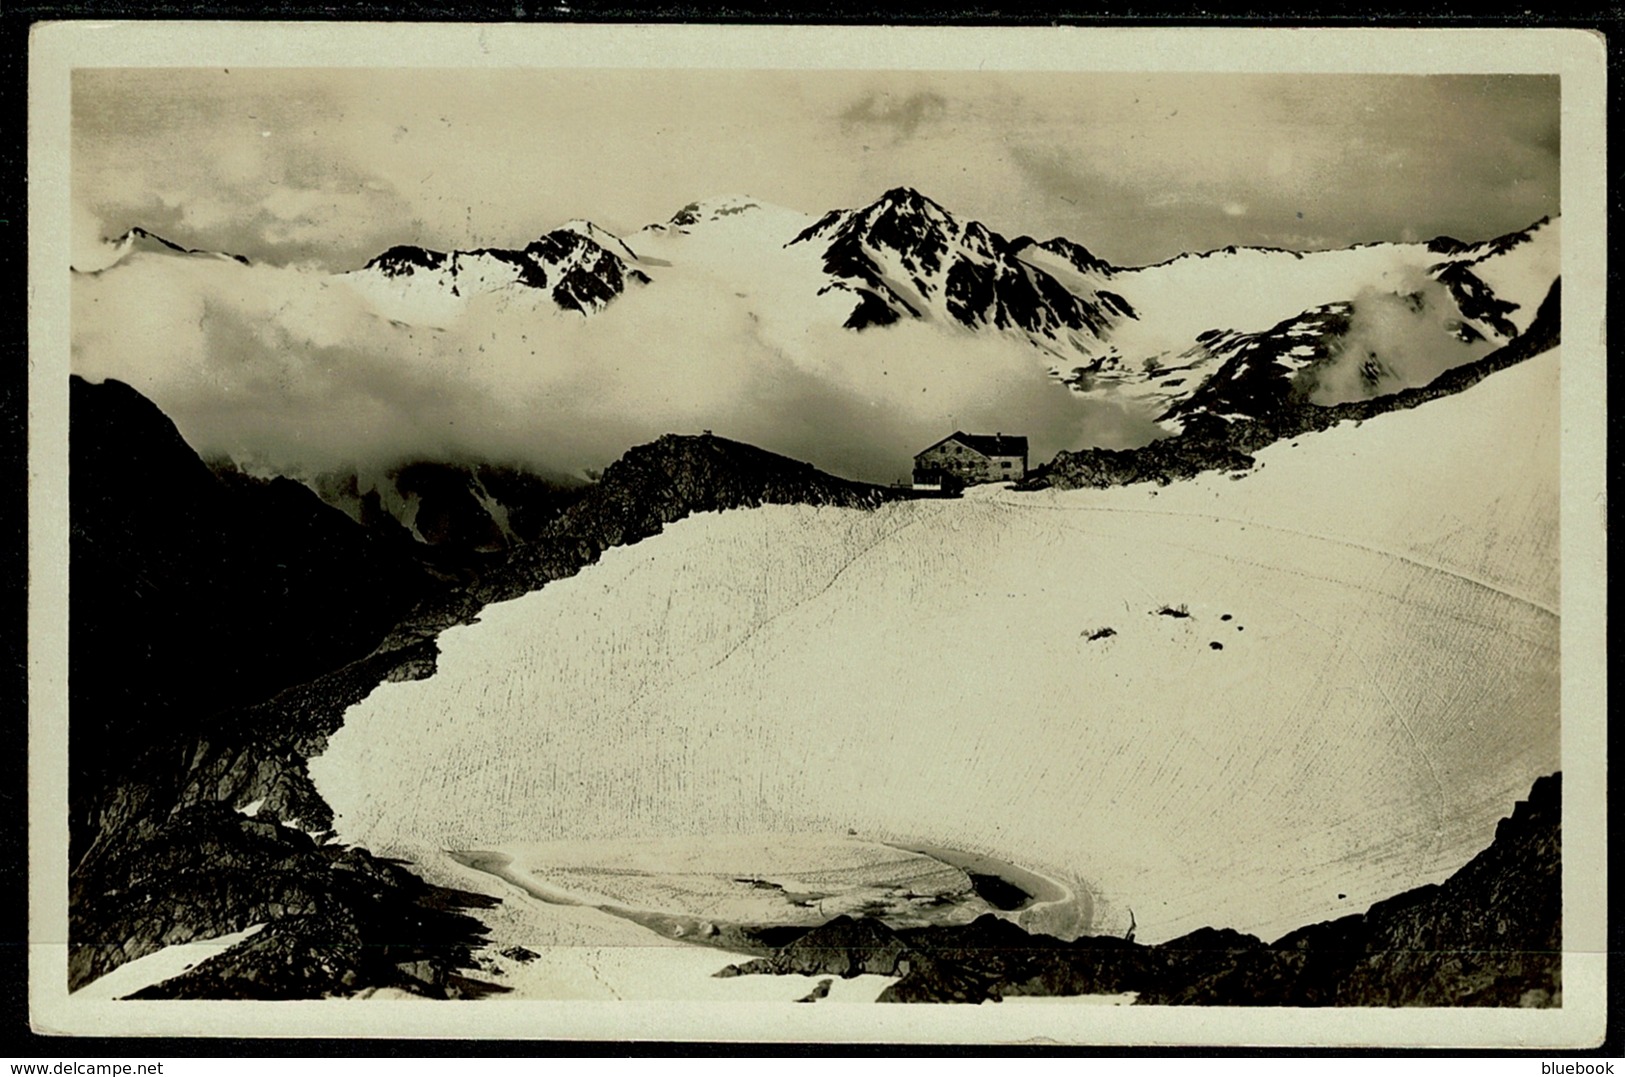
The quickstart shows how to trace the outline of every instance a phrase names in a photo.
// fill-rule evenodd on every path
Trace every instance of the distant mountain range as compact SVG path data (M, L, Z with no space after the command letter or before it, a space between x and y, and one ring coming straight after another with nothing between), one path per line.
M1416 383L1398 349L1429 351L1428 371L1472 360L1524 332L1559 271L1560 220L1543 218L1521 231L1476 242L1442 236L1423 243L1381 243L1317 252L1233 246L1141 267L1114 266L1069 238L1007 237L978 221L961 218L913 188L898 186L864 207L831 210L818 218L737 195L688 204L669 219L622 237L586 220L570 221L518 247L441 251L413 245L391 246L358 269L335 275L382 317L407 326L449 327L482 303L561 316L596 317L612 307L633 329L662 304L682 301L677 282L703 277L755 320L780 326L779 346L792 351L808 326L839 325L873 343L877 359L885 355L887 326L910 319L939 325L945 363L966 339L1002 339L1034 353L1034 361L1077 394L1124 403L1174 433L1199 414L1251 419L1289 395L1309 395L1362 331L1365 314L1389 324L1386 296L1408 305L1400 324L1379 325L1378 339L1343 381L1342 395L1381 395ZM226 272L247 262L242 256L196 250L135 227L108 244L100 273L136 254L215 258Z

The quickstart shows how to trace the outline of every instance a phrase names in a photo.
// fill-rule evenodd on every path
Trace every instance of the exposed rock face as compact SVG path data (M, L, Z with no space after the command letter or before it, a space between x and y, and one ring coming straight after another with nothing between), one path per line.
M1195 391L1179 399L1159 417L1159 421L1207 416L1241 415L1264 418L1306 404L1290 375L1329 358L1349 328L1352 304L1338 303L1307 311L1259 333L1243 334L1230 331L1202 335L1197 341L1205 353L1225 360ZM1171 367L1160 375L1170 387L1183 378L1181 367Z
M377 271L384 276L392 278L411 274L419 269L434 270L440 269L447 261L448 257L445 253L411 245L397 245L391 247L367 262L364 268Z
M718 975L775 974L793 973L836 976L847 978L865 974L892 976L900 974L899 965L909 954L909 949L890 928L873 919L856 919L843 915L809 931L769 957L730 967Z
M827 978L819 981L807 995L797 1001L803 1003L810 1003L819 1001L828 996L833 981Z
M431 891L407 871L328 842L331 813L310 784L304 760L319 751L347 708L399 668L433 668L433 641L421 640L384 650L259 703L218 713L209 732L159 731L138 766L110 778L100 795L100 830L70 871L70 986L81 985L122 963L176 942L227 934L261 922L302 937L332 960L324 919L349 917L360 924L416 925L395 940L433 948L438 967L448 970L467 966L467 938L481 929L458 910L487 903L477 894L455 902L447 892ZM382 986L357 970L354 987ZM269 985L265 997L284 997ZM345 885L363 877L366 885Z
M1462 312L1466 317L1485 323L1505 337L1513 338L1518 335L1517 326L1507 318L1517 308L1517 304L1497 297L1484 281L1472 271L1468 262L1450 262L1439 269L1437 279L1447 287Z
M1096 273L1109 277L1116 271L1116 267L1094 255L1082 245L1059 235L1041 243L1035 243L1028 237L1024 236L1013 242L1018 249L1024 249L1030 245L1063 258L1075 269L1081 273ZM1123 310L1118 312L1132 316L1132 311Z
M1537 780L1529 797L1498 825L1493 844L1438 887L1424 887L1373 906L1364 915L1307 927L1273 943L1273 950L1303 953L1303 980L1314 982L1313 1001L1353 1002L1370 1005L1557 1005L1561 998L1561 776L1553 775Z
M263 921L272 925L248 944L261 953L278 944L310 957L310 967L283 967L263 978L223 973L225 957L189 972L188 984L214 983L224 996L286 997L317 984L377 983L388 978L374 960L402 942L443 981L480 926L406 871L316 840L331 818L304 776L303 762L347 706L395 671L432 668L432 643L368 658L392 627L436 585L406 553L348 519L298 483L210 473L153 405L121 383L88 384L75 378L72 390L70 793L72 808L69 983L77 985L165 945L229 933ZM474 908L486 899L468 894L462 904ZM418 924L415 935L397 930L400 923ZM386 945L375 933L397 927Z
M967 925L894 930L877 921L836 918L764 958L731 967L718 975L797 973L849 977L869 973L902 977L879 997L892 1002L996 1001L1005 996L1137 993L1138 1003L1176 1005L1391 1006L1549 1006L1561 1003L1560 775L1539 778L1529 794L1499 826L1492 845L1440 885L1423 886L1372 906L1364 913L1301 928L1270 944L1250 935L1207 927L1154 947L1115 937L1085 936L1071 943L1027 932L1007 921L988 914Z

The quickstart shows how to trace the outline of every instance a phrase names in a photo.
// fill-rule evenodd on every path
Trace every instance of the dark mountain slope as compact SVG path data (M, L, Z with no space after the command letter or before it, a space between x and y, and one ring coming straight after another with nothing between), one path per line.
M293 481L222 480L203 465L163 413L129 387L116 381L94 384L73 378L70 408L70 659L72 848L75 861L96 828L98 792L156 741L203 730L219 712L266 696L365 655L427 591L418 569Z
M327 841L333 818L309 781L304 761L321 751L348 708L383 682L431 675L439 630L474 617L486 601L520 594L591 564L609 547L638 541L687 514L778 502L873 507L891 492L825 475L811 466L721 438L669 436L626 453L595 485L550 502L556 514L524 523L528 537L505 555L465 561L463 572L426 574L412 552L423 545L379 525L376 534L297 484L212 474L152 404L122 384L74 383L72 613L70 747L77 835L70 884L70 983L76 986L162 946L268 924L252 939L152 993L169 997L305 998L389 986L436 997L465 996L492 989L462 977L482 928L467 913L489 899L427 886L405 867Z

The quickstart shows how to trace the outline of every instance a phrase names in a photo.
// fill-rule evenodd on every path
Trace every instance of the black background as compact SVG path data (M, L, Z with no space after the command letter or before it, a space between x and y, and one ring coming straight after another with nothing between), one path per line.
M1363 9L1325 0L1300 2L1289 16L1254 6L1224 13L1199 3L1123 3L1111 11L1087 11L1082 5L1008 9L1001 6L924 5L906 10L853 3L752 2L717 5L568 1L567 13L535 0L424 2L365 0L238 0L227 2L96 0L0 1L0 278L5 302L0 324L0 573L0 803L0 1056L87 1059L101 1057L137 1059L233 1056L479 1057L565 1054L575 1056L819 1056L832 1054L876 1056L1039 1054L1181 1057L1352 1055L1372 1058L1417 1053L1391 1050L1168 1048L967 1048L911 1046L602 1042L258 1039L66 1038L36 1036L29 1028L27 1004L27 468L26 396L27 392L27 43L30 26L39 21L98 19L185 19L545 23L549 22L1017 26L1536 27L1590 28L1606 35L1610 134L1621 96L1620 37L1625 30L1625 4L1595 4L1570 14L1553 5L1489 4L1461 0ZM1609 923L1609 1000L1606 1039L1597 1052L1564 1052L1561 1057L1618 1056L1623 1052L1617 1002L1622 973L1619 960L1625 933L1618 914ZM1613 435L1623 422L1618 412L1609 418L1609 479L1614 476ZM1449 1053L1557 1058L1557 1051ZM1607 200L1611 226L1622 197L1611 186ZM1610 264L1608 290L1612 300L1617 276Z

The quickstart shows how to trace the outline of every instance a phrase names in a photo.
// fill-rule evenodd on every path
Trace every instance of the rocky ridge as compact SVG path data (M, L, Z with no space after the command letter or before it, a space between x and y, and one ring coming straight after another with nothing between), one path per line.
M532 289L547 295L558 308L586 315L600 311L633 284L648 284L650 277L627 260L631 250L617 240L618 253L599 244L590 222L573 222L568 226L549 231L520 249L488 248L443 252L410 245L397 245L372 258L358 271L348 275L352 282L370 289L403 293L439 293L439 297L466 298L505 290ZM600 230L599 238L614 239Z

